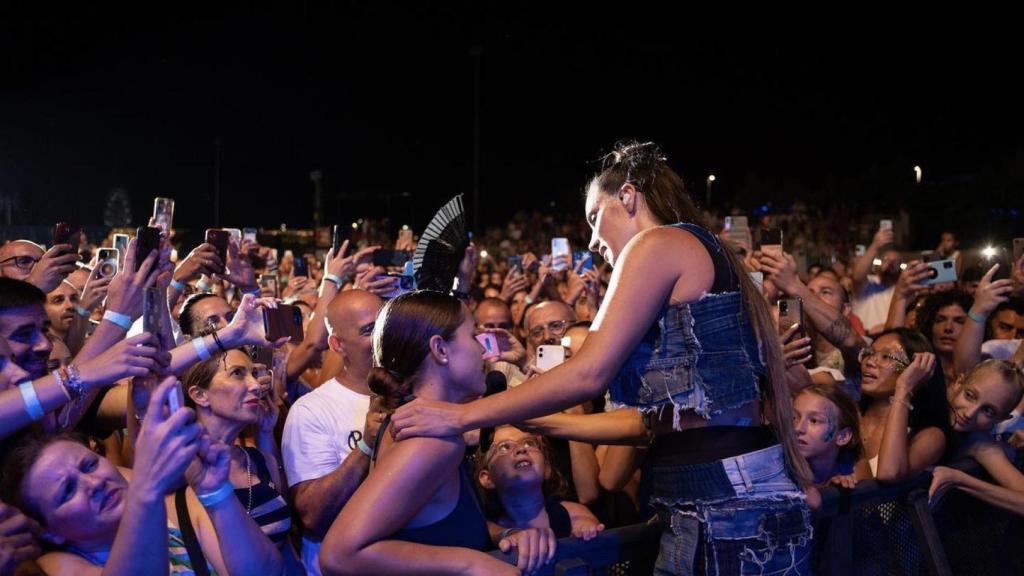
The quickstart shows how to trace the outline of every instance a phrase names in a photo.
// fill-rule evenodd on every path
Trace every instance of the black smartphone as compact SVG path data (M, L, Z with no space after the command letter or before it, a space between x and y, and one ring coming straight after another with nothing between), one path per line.
M783 241L782 230L778 228L763 228L760 232L760 237L761 241L760 248L762 252L771 254L775 256L781 257L783 249Z
M803 338L805 334L803 319L802 300L799 298L789 298L778 301L779 317L779 334L783 334L796 324L801 324L794 338Z
M309 277L309 263L302 254L294 256L293 273L292 277Z
M340 224L335 224L332 229L332 247L333 253L337 258L339 249L345 240L349 239L351 228Z
M77 252L79 246L80 240L81 227L76 225L65 222L57 222L54 227L52 240L54 246L61 244L66 244L71 245L74 252Z
M216 250L220 258L222 263L226 265L227 259L228 245L232 234L228 230L218 229L206 229L205 242L211 244ZM224 272L223 266L219 272Z
M406 251L387 249L378 249L373 254L373 263L375 266L394 267L402 267L410 258L410 254Z
M276 309L262 308L265 334L268 341L273 341L284 336L291 336L291 343L301 342L304 338L302 325L303 319L301 309L293 305L280 304Z
M507 258L508 265L510 269L514 269L521 273L522 271L522 256L518 255L514 255Z
M268 369L272 368L273 360L273 348L262 346L252 346L251 358L254 363L262 364L264 366Z
M159 249L161 238L161 229L153 227L146 226L138 228L136 234L135 257L135 271L139 270L144 260L148 257L150 253Z
M144 291L143 314L143 331L155 335L162 346L163 342L160 342L161 326L161 313L159 305L160 301L160 292L155 288L149 288Z

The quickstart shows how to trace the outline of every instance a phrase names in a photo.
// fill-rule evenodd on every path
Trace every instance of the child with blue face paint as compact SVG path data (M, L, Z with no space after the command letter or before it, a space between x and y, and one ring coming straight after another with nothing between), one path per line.
M856 403L840 386L833 384L814 384L801 390L793 396L794 427L799 451L807 461L812 472L814 482L819 485L831 483L851 488L856 484L853 473L853 467L863 451L858 422L859 416Z

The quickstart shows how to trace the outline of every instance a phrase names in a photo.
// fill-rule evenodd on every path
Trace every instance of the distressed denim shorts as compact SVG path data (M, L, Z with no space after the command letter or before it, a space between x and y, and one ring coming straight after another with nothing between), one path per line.
M706 464L662 466L655 462L647 469L651 475L652 504L657 508L664 527L655 571L656 575L722 575L804 576L812 573L810 564L812 528L804 494L787 474L781 445L774 446Z

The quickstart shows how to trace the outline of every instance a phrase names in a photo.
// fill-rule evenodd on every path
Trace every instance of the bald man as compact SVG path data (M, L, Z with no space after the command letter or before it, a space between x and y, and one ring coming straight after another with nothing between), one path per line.
M568 326L576 321L575 311L562 301L544 301L530 307L526 312L524 320L524 330L527 342L527 352L530 365L534 363L536 351L539 346L544 344L555 345L559 344Z
M53 291L67 275L75 271L78 255L70 245L58 245L45 252L42 247L28 240L14 240L0 247L0 277L6 277L28 282L39 288L45 293Z
M342 291L329 302L326 311L327 342L330 352L342 358L343 366L338 375L297 400L290 410L285 423L282 442L283 459L294 506L305 528L301 552L303 563L311 576L320 574L318 556L321 540L334 519L368 473L370 465L370 453L382 416L379 410L370 411L370 393L366 380L372 364L371 337L376 317L384 302L378 296L362 290Z

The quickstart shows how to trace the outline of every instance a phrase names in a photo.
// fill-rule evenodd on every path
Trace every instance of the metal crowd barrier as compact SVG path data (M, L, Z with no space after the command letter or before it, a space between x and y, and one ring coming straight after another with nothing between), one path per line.
M927 500L931 474L924 474L913 480L899 484L882 484L872 480L860 482L854 490L827 488L822 490L823 505L814 514L813 566L815 574L823 576L925 575L934 576L956 576L1024 574L1024 519L981 502L957 490L948 491L930 506ZM607 530L588 543L573 537L559 540L555 560L537 573L543 576L651 575L658 550L661 528L656 519L647 523ZM955 466L983 479L984 474L975 463ZM495 551L494 556L513 562L514 557Z

